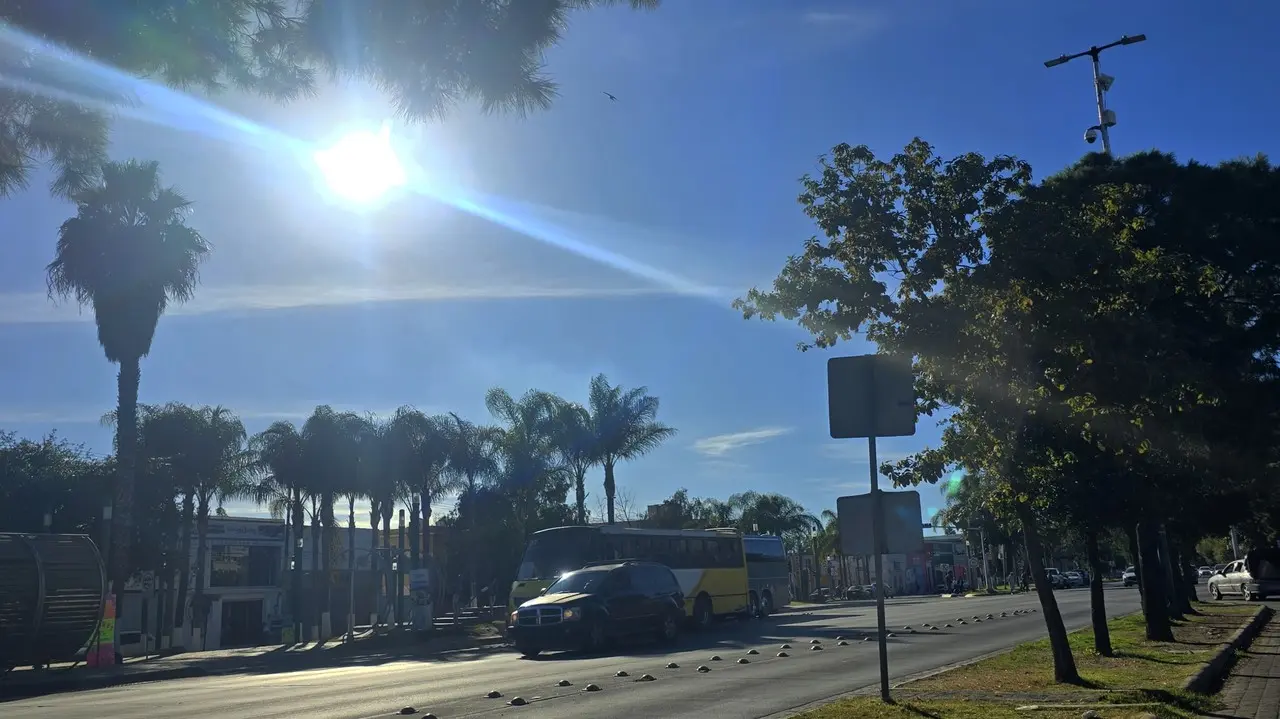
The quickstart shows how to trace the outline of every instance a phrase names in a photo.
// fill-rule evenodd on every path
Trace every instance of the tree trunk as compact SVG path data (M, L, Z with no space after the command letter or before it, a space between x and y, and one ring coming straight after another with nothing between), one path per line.
M294 642L299 643L305 641L305 629L302 579L302 553L297 547L297 541L303 540L305 533L305 523L304 508L300 489L293 489L291 493L291 514L296 536L295 545L287 548L294 560L292 572L292 588L293 594L291 607L292 619L295 629ZM302 545L305 549L305 540Z
M1047 581L1041 542L1037 529L1037 524L1030 506L1024 503L1018 503L1018 515L1023 525L1031 572L1045 622L1054 663L1054 680L1059 683L1079 684L1081 680L1071 650L1068 636L1052 588Z
M348 507L349 511L348 522L348 583L347 631L351 639L354 640L355 615L354 608L354 588L356 561L356 543L354 522L355 518L355 501L353 496L348 498Z
M1141 579L1142 573L1140 558L1139 544L1136 524L1126 524L1125 531L1128 542L1128 547L1130 554L1130 562L1133 567L1138 580L1137 586L1140 597L1140 606L1145 616L1146 610L1145 593Z
M192 490L188 489L183 496L180 535L180 558L179 562L180 572L178 579L177 590L173 615L175 625L181 626L184 622L185 616L187 595L189 588L189 576L192 568L191 549L191 542L194 519L194 496Z
M607 518L607 523L611 525L615 523L615 509L614 505L615 501L616 489L614 471L614 461L611 459L605 459L604 466L605 475L604 484L606 496Z
M1097 531L1091 528L1085 532L1086 549L1090 573L1091 620L1094 633L1095 651L1102 656L1113 656L1113 651L1109 634L1102 577L1103 569L1099 556Z
M1169 539L1167 527L1163 527L1160 533L1161 544L1160 550L1164 568L1169 582L1171 603L1171 615L1179 619L1194 611L1191 607L1184 583L1184 571L1180 558L1174 549L1174 543Z
M207 644L206 630L207 624L208 609L205 605L206 569L208 565L208 545L207 541L209 521L209 498L200 495L196 512L196 540L197 544L196 555L195 587L193 597L193 616L192 625L201 628L201 648Z
M424 491L421 499L423 546L423 557L429 559L433 557L433 548L431 539L430 522L432 511L431 503L433 498L430 492Z
M470 595L473 599L477 599L475 606L479 607L478 594L476 543L476 483L474 477L467 476L467 494L470 506L467 511L467 537L465 550L467 566L468 580Z
M586 499L586 491L585 487L586 475L585 469L579 469L576 473L575 480L576 520L579 525L583 525L587 524L585 503Z
M420 539L421 534L418 527L419 523L419 498L415 493L411 501L409 524L409 536L411 559L411 569L421 568Z
M1139 580L1144 592L1143 607L1147 641L1174 641L1169 617L1164 575L1158 554L1159 538L1158 530L1152 522L1144 520L1137 528L1140 557Z
M324 612L329 613L332 630L333 607L332 586L332 575L333 563L331 539L335 537L334 498L332 494L324 494L321 499L321 527L322 531L321 548L321 561L322 567L321 578L323 582L324 600Z
M133 526L133 511L138 429L137 407L140 376L140 357L129 357L121 360L118 376L118 397L116 443L116 470L111 525L112 545L109 549L109 577L112 583L112 591L119 597L123 596L124 585L130 574L131 547Z
M321 624L321 616L323 609L319 596L320 587L317 580L322 574L321 554L323 541L323 533L321 525L321 514L313 497L312 506L311 531L312 546L311 553L311 570L306 591L308 597L309 611L313 622L313 626L319 628Z

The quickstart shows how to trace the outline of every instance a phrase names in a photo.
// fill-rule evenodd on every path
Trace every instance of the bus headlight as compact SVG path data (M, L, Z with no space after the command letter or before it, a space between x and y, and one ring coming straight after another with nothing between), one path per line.
M563 610L562 617L562 621L573 621L581 619L581 608L567 608Z

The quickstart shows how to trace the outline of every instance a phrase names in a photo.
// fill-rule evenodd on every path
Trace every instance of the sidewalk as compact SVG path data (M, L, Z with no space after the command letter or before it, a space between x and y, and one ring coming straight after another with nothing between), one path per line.
M408 634L403 635L371 637L346 644L335 638L323 644L276 645L222 650L185 652L146 659L137 657L127 658L122 665L102 668L60 665L41 670L18 668L0 677L0 702L14 699L155 681L233 674L264 674L323 667L371 664L397 660L430 659L444 652L482 649L504 643L506 638L500 636L478 637L462 634L437 636L423 642Z
M1225 704L1225 708L1207 716L1219 719L1274 719L1280 716L1280 618L1272 618L1233 668L1219 697Z

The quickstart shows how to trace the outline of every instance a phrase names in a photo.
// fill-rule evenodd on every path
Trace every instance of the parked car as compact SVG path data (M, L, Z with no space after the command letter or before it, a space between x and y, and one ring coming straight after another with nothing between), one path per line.
M1202 566L1197 569L1197 574L1198 578L1202 579L1206 579L1214 575L1214 570L1212 567L1205 565L1207 566Z
M1046 577L1051 587L1055 589L1067 588L1067 581L1063 573L1055 567L1047 567L1045 570Z
M1123 586L1128 587L1136 585L1138 583L1138 579L1135 567L1129 566L1123 571L1122 578Z
M1280 550L1267 549L1250 551L1244 559L1228 563L1222 571L1210 577L1208 587L1210 594L1216 599L1221 600L1224 595L1238 595L1247 600L1257 599L1261 600L1271 596L1280 595Z
M678 581L668 567L653 562L624 561L591 566L562 575L540 596L523 603L509 616L508 633L521 655L532 658L547 650L599 650L614 639L650 634L667 643L674 643L685 620L685 600Z
M1088 582L1085 576L1082 572L1073 570L1063 573L1063 579L1066 587L1071 588L1082 587L1087 586Z

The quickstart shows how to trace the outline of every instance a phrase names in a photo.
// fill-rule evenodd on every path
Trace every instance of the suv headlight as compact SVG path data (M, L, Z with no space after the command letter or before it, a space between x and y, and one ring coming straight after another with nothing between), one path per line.
M581 619L582 609L575 607L570 608L563 609L562 617L563 621L573 621Z
M512 625L516 624L518 620L518 611L515 611L510 614L509 620Z

